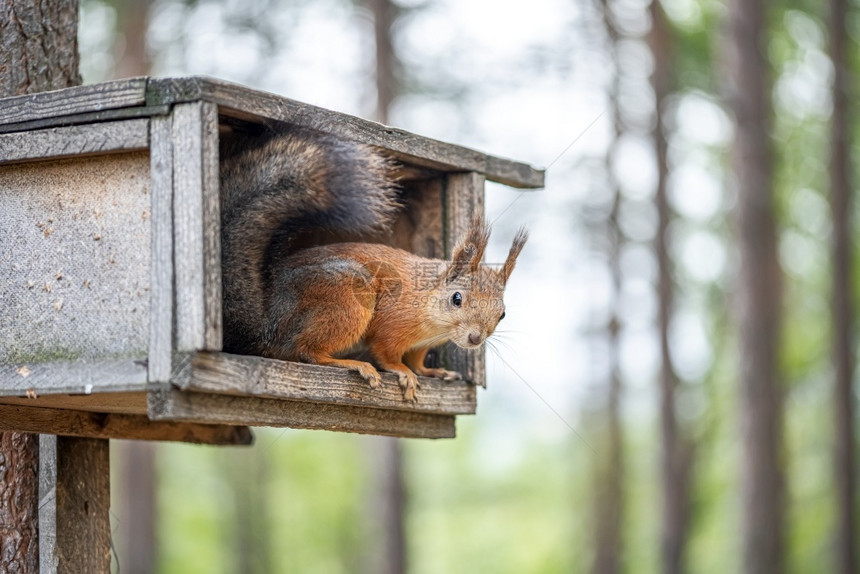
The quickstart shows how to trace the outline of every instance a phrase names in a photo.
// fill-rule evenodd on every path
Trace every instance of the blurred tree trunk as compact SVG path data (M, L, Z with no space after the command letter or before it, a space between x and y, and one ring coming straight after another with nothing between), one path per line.
M602 403L601 439L598 443L597 452L601 453L596 461L595 484L595 498L593 511L594 529L594 556L590 571L594 574L616 574L621 572L622 540L622 529L624 509L623 476L624 471L623 438L620 409L622 389L619 359L619 335L621 320L618 309L618 302L621 285L620 254L623 238L618 222L619 211L622 199L620 187L613 173L613 160L619 137L623 130L619 104L620 68L617 52L619 36L608 0L601 0L600 7L607 40L607 50L613 63L613 73L608 92L610 115L613 122L613 140L606 151L605 170L612 197L612 206L604 228L607 238L607 259L613 283L613 292L609 319L605 327L609 357L608 377L605 397Z
M157 508L155 493L157 479L155 462L156 456L156 443L143 441L119 441L117 445L118 464L117 475L117 514L118 518L117 535L118 556L122 574L149 574L156 571L156 566L158 562L156 533Z
M852 217L852 198L850 166L851 128L848 106L851 94L847 44L847 23L848 9L846 0L830 0L830 54L834 69L832 96L830 175L833 228L832 250L833 272L833 337L835 385L834 394L835 428L835 470L838 520L836 530L836 571L842 574L856 573L857 564L855 545L856 535L855 466L854 458L855 442L853 415L854 397L852 386L854 357L853 348L854 307L852 303L853 282Z
M772 145L770 139L769 71L765 51L765 0L730 0L726 12L728 19L728 37L725 42L727 71L727 101L735 122L735 135L732 150L733 169L737 187L737 222L740 262L737 287L740 355L740 412L742 455L741 493L743 568L749 574L772 573L784 572L783 546L784 530L784 474L780 458L782 426L782 395L778 372L778 357L781 321L781 271L778 259L773 193Z
M372 466L371 471L371 494L369 499L372 527L371 545L368 551L367 571L382 574L403 574L407 568L407 558L405 524L406 493L404 484L402 443L399 438L375 437L370 440ZM392 27L398 15L398 7L390 0L365 0L373 16L375 45L375 88L376 102L374 120L384 124L389 123L389 111L397 92L397 81L396 76L397 58L392 41Z
M78 0L0 0L0 97L20 95L62 88L80 84L79 58L77 42ZM38 485L39 435L7 432L0 434L0 572L19 573L34 573L38 571Z
M674 293L671 262L667 244L667 232L672 216L667 196L668 163L667 158L667 144L663 112L671 87L671 33L659 0L652 0L649 7L652 25L648 40L654 60L654 69L651 80L655 96L655 121L653 131L658 177L655 199L658 213L658 227L655 242L655 248L658 264L658 316L661 356L661 369L659 383L662 454L661 459L662 521L661 534L662 569L665 574L679 574L684 571L683 558L686 541L689 512L688 494L691 457L691 445L684 438L676 417L675 394L678 383L669 347L669 333Z
M399 13L399 8L390 0L366 0L373 14L374 26L376 68L375 81L376 103L375 120L386 125L389 120L389 112L398 90L397 71L399 65L392 41L392 27Z
M150 73L151 63L146 48L146 37L152 0L123 0L115 4L117 12L116 56L115 77L120 78L146 75Z
M223 472L233 496L233 513L223 531L227 537L224 543L232 549L233 571L237 574L265 574L272 571L272 563L273 553L271 544L268 490L269 473L268 460L260 446L250 448L244 447L225 449L217 454L220 462L224 467Z

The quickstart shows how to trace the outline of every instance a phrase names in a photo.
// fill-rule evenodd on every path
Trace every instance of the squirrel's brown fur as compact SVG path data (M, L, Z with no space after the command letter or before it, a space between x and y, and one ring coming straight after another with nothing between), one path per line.
M222 248L224 287L224 347L226 351L350 368L359 372L375 389L381 383L377 370L369 363L337 357L363 343L381 368L398 374L406 400L416 400L417 375L459 379L457 372L423 367L427 350L449 340L464 348L477 348L495 329L504 312L503 291L527 235L521 229L501 270L494 270L480 264L490 233L485 221L476 217L450 262L423 258L385 245L362 243L344 243L293 250L290 242L304 229L324 229L362 235L385 227L399 207L390 162L370 146L346 142L312 130L289 127L257 136L237 137L221 150Z

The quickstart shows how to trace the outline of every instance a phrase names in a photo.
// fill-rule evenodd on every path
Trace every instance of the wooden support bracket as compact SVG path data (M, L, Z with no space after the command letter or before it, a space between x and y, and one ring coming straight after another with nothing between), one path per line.
M216 445L250 445L253 441L252 433L247 427L212 424L201 424L151 421L144 415L101 413L15 405L0 405L0 432L11 431L93 438L171 441Z

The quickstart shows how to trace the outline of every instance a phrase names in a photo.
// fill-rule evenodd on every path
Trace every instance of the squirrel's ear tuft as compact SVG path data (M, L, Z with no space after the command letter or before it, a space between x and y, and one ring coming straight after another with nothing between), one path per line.
M506 260L500 271L503 283L506 284L515 266L516 260L528 238L528 233L525 228L520 228L515 237Z
M490 229L483 217L476 216L472 221L466 235L454 250L451 263L448 269L445 280L449 283L467 274L477 272L483 258L490 234Z

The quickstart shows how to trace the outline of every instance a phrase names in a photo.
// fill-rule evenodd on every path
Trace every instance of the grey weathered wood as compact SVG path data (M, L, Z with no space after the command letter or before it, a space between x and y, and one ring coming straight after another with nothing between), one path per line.
M54 128L24 132L0 134L0 164L24 161L109 153L114 152L144 150L148 148L149 140L148 127L149 119L140 119L85 125Z
M64 89L0 99L0 124L10 124L50 117L58 117L118 108L124 108L144 105L146 100L146 91L147 77L138 77Z
M172 380L179 388L201 392L220 393L331 404L337 404L439 414L474 414L476 409L475 387L462 381L450 382L422 377L417 404L404 401L395 375L382 372L383 386L374 390L356 373L340 368L289 362L252 356L244 356L221 353L196 353L185 357L178 365Z
M173 205L173 165L172 118L168 116L151 118L150 157L150 188L152 233L150 327L148 362L148 378L150 382L166 382L170 379L173 338Z
M385 435L412 438L453 438L455 434L455 416L359 407L346 405L324 404L240 396L196 393L174 389L152 391L149 396L149 417L154 420L171 420L191 422L298 428Z
M109 507L110 503L109 451L108 440L98 439L41 435L40 440L40 483L39 487L40 505L40 574L109 574L111 559Z
M146 415L147 411L146 391L140 390L136 391L114 392L96 392L90 395L76 394L48 394L25 396L0 396L0 404L44 408L83 411L99 413L116 413Z
M39 435L39 442L39 568L40 574L57 574L58 559L56 545L57 529L57 508L56 504L57 466L57 435Z
M217 110L214 104L203 102L176 105L173 114L172 131L173 135L174 245L176 309L176 346L178 351L221 350L221 298L218 178L217 167L218 155Z
M220 112L251 120L266 118L314 127L350 139L385 148L408 163L448 171L475 171L485 174L488 179L518 188L536 188L544 186L544 173L526 164L501 158L494 157L466 148L422 137L408 132L292 100L268 93L249 89L243 86L209 78L188 77L180 78L150 79L147 100L148 105L204 100L218 103Z
M110 414L26 406L0 405L0 432L11 431L91 438L186 442L197 444L224 445L247 445L252 443L252 435L248 427L211 424L184 423L165 421L151 421L144 415Z
M37 394L62 393L77 393L88 394L96 392L145 390L147 379L146 360L108 360L88 362L54 362L14 365L0 364L0 396L25 396L29 390Z
M458 146L448 144L368 121L210 78L187 77L183 78L133 78L0 100L0 132L9 131L2 126L14 124L21 129L57 125L56 119L67 118L67 123L80 123L82 114L103 114L108 111L133 108L148 109L146 115L162 114L167 105L205 100L220 105L223 113L254 121L270 119L314 126L348 138L386 148L408 163L445 171L478 171L494 181L521 188L543 187L544 172L523 163L496 157ZM101 121L105 116L93 116L91 121ZM46 122L26 126L25 122Z
M36 130L48 128L99 123L104 122L140 118L146 118L170 114L170 106L166 105L159 106L146 106L112 109L100 111L83 113L65 116L49 116L27 121L7 124L0 124L0 133L5 133Z
M216 105L203 103L201 111L202 117L202 158L204 235L203 239L205 320L205 350L220 351L222 347L222 288L221 265L220 204L219 128L218 117L218 109Z
M446 257L450 259L454 248L465 234L473 218L477 216L484 217L484 176L478 173L451 174L448 176L445 192L445 219ZM465 379L486 388L485 355L484 346L476 350L463 350L450 342L443 348L443 361L447 368L461 373Z
M411 252L423 257L440 259L444 257L444 207L443 203L444 193L444 178L438 178L414 182L408 186L403 201L404 205L394 224L391 245Z

